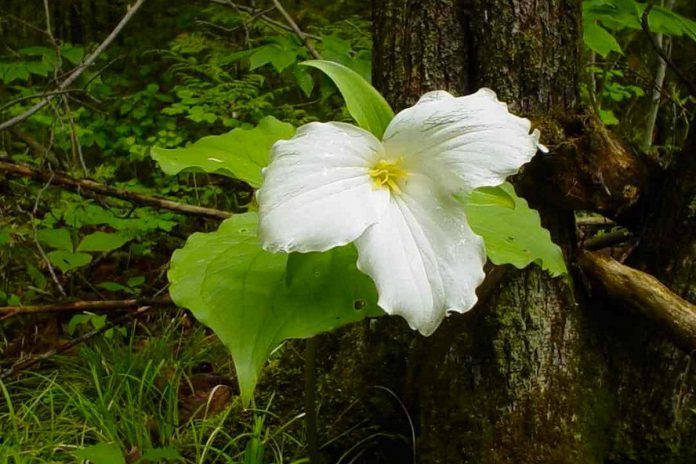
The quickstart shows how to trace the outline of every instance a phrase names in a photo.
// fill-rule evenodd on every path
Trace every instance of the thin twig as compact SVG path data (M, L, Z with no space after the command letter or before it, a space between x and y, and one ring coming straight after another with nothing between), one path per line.
M657 69L655 73L651 95L651 101L646 126L641 144L641 148L643 152L648 153L653 143L653 134L661 102L661 97L664 92L663 86L666 74L667 63L660 57ZM669 36L665 37L662 33L655 34L654 40L660 47L665 49L665 53L669 56L671 48L671 41ZM668 10L672 10L674 7L675 0L669 0L666 7Z
M38 233L36 227L34 218L40 202L40 199L44 191L50 186L53 176L51 176L45 184L39 191L35 200L34 206L30 214L30 222L32 227L34 240L39 253L46 265L50 275L62 297L67 297L67 294L59 280L50 260L44 250L38 239Z
M36 169L30 166L0 159L0 171L44 182L52 178L52 184L80 194L84 192L89 192L100 195L116 198L134 203L172 211L177 213L223 220L231 217L232 213L226 211L181 203L159 197L145 195L115 188L86 179L76 179L65 174L56 172L52 173Z
M621 228L617 230L585 240L582 247L587 250L598 250L618 245L627 241L632 237L631 233L625 229Z
M655 0L650 0L646 6L641 18L641 25L642 29L647 36L656 52L660 57L670 68L675 74L689 90L692 95L696 94L696 86L692 80L686 77L671 59L669 56L656 40L650 29L648 19L650 13L654 6Z
M256 9L248 6L237 4L228 0L209 0L213 3L229 7L246 12L252 15L252 19L258 18L270 25L283 29L290 32L294 32L294 30L289 26L281 22L275 20L265 15L263 10ZM309 38L318 41L323 39L319 36L308 33L304 34Z
M71 145L73 153L73 158L77 158L85 176L89 176L89 172L85 162L82 147L79 138L71 109L66 95L62 95L62 99L68 118L70 129L70 133Z
M301 30L297 24L285 9L282 5L279 0L272 0L277 10L282 14L286 21L295 33L300 39L303 43L311 55L316 59L320 60L321 56L309 41L307 35Z
M64 90L68 88L79 78L83 71L92 65L98 57L112 42L143 4L146 0L137 0L135 4L129 8L127 12L118 24L102 43L76 68L72 71L64 81L62 81L57 90ZM0 131L5 130L27 119L42 109L53 99L55 95L49 95L22 113L0 124Z
M16 98L0 106L0 112L14 105L22 102L27 100L31 100L37 98L44 98L48 96L52 96L61 95L78 92L84 92L84 89L74 89L69 89L54 91L47 92L37 93Z
M0 380L3 380L17 373L35 365L58 354L65 352L81 343L86 341L109 330L118 325L142 314L151 308L151 306L141 306L136 311L122 316L111 322L107 323L99 329L95 329L80 336L58 347L24 361L18 362L7 369L0 374Z
M173 304L171 298L167 295L154 298L136 298L121 300L107 300L79 301L67 303L60 303L43 305L23 306L10 306L0 307L0 315L36 314L57 313L67 313L87 311L106 311L125 310L132 308L143 306L168 306Z

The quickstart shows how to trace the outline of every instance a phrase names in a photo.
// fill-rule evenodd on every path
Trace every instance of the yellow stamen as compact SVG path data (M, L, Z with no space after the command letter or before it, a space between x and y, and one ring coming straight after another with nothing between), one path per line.
M401 194L401 190L397 181L401 179L405 179L408 175L406 171L402 169L401 165L404 159L402 158L391 160L380 160L368 171L373 180L375 188L380 188L385 187L397 194Z

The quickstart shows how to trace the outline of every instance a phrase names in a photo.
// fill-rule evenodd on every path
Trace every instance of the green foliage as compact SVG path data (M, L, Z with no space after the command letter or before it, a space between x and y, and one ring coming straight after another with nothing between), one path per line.
M75 451L75 457L85 460L89 460L94 464L125 464L126 462L123 452L117 445L109 443L100 443Z
M261 169L268 164L270 148L277 140L291 138L295 131L293 126L279 121L272 116L268 116L260 121L257 127L250 129L238 128L219 136L207 136L184 148L172 149L164 149L157 147L153 147L152 156L159 164L163 171L172 176L183 171L198 170L210 173L216 173L243 180L253 187L259 188L262 180Z
M599 22L608 29L615 31L626 29L635 30L641 29L641 19L646 7L646 3L640 3L634 0L583 0L583 17L585 24ZM652 33L662 33L676 37L687 36L696 42L696 22L674 12L659 5L654 5L648 16L648 24Z
M657 105L671 111L669 124L677 126L671 131L673 139L679 139L678 132L686 131L691 111L686 100L679 94L677 85L671 81L669 72L660 90L661 98L655 102L654 85L660 63L651 42L657 38L657 34L663 35L663 48L675 50L687 43L696 41L696 22L658 3L653 6L647 18L652 37L648 37L642 30L642 18L647 3L634 0L584 0L582 4L583 10L584 44L595 54L587 65L587 81L581 84L581 94L586 104L593 107L606 126L617 126L613 129L647 150L646 141L654 138L653 134L645 134L645 130L655 132L652 121L648 124L647 115L654 114L652 106ZM683 9L678 1L674 8ZM673 150L665 145L662 149ZM671 101L672 105L663 105Z
M313 60L302 63L307 66L315 67L328 75L339 89L345 101L348 110L358 125L364 129L369 131L380 140L389 123L394 116L394 112L384 98L362 76L341 64L333 62L317 60Z
M586 45L592 50L596 52L603 57L607 57L612 52L617 52L623 54L621 47L614 36L605 29L594 22L590 21L586 21L583 26L584 32L583 38Z
M98 231L88 235L83 238L77 248L77 251L90 252L106 252L118 249L130 240L128 235L117 233L110 233Z
M483 237L489 259L495 264L511 264L520 269L535 263L555 277L568 273L561 249L552 242L550 234L541 224L538 212L529 208L525 200L517 196L512 185L506 183L499 187L474 190L467 200L466 207L467 217L474 232Z
M288 254L275 254L263 251L258 243L256 227L258 217L253 213L235 216L224 222L216 232L208 234L192 234L184 248L173 254L169 275L171 297L177 304L191 310L198 320L214 330L216 334L230 350L234 359L243 402L249 404L260 370L271 352L284 340L291 338L306 338L370 316L382 315L376 304L376 291L370 278L355 269L356 253L351 247L339 248L323 254L316 253L288 259Z
M129 462L183 462L193 464L212 462L241 464L245 462L263 464L294 462L302 456L301 431L293 421L277 421L265 408L246 413L233 397L220 404L211 405L211 387L204 382L209 378L232 379L233 374L227 350L201 327L191 327L184 314L169 314L144 324L134 324L128 327L128 337L97 338L79 346L74 353L56 357L39 372L25 372L23 376L0 383L0 462L25 462L38 463L77 462L76 458L92 460L127 457ZM201 366L215 366L215 372L208 374L200 372ZM215 388L219 391L227 387L224 383ZM200 398L191 393L192 384Z
M50 262L64 273L68 272L86 265L92 261L92 256L86 253L61 250L55 250L46 254Z

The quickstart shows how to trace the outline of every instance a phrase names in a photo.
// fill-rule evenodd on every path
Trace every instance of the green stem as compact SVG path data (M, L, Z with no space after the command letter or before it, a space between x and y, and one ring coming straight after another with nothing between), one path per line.
M316 357L317 341L316 337L310 337L306 342L304 357L305 365L305 383L304 387L305 403L305 410L306 414L305 419L307 441L309 460L310 464L320 464L316 401L316 371L315 373Z

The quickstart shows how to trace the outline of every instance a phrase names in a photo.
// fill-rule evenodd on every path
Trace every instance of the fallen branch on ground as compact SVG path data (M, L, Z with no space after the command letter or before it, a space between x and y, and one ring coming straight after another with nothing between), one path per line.
M155 298L147 298L119 300L107 300L79 301L67 303L60 303L44 305L24 306L10 306L0 307L0 315L3 318L20 314L35 314L92 311L105 311L122 310L146 306L162 306L173 305L171 298L168 295Z
M41 182L59 186L78 193L84 191L106 196L117 198L134 203L172 211L183 214L205 217L222 220L229 218L232 214L226 211L181 203L159 197L145 195L115 188L86 179L76 179L62 173L39 170L30 166L0 159L0 171L33 179Z
M664 329L671 334L677 343L689 352L696 350L696 306L678 296L656 278L648 274L626 266L607 256L597 252L581 252L578 261L580 267L602 287L611 298L637 309L644 315L657 323Z
M23 361L19 361L4 371L0 372L0 381L20 372L27 369L51 357L64 352L92 338L109 330L114 327L140 315L149 310L152 306L140 306L136 311L120 317L113 321L107 323L99 329L95 329L68 342L58 347Z

